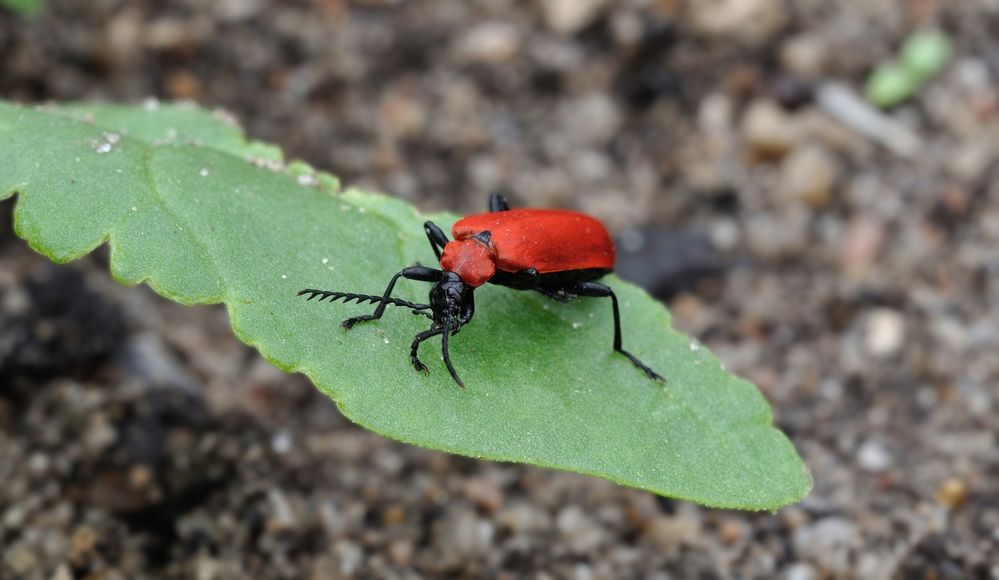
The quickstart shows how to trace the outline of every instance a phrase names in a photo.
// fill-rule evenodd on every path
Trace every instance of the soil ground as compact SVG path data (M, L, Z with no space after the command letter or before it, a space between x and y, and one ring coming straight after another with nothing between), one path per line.
M816 488L805 501L770 515L721 511L663 499L586 476L460 458L392 442L351 425L303 378L281 374L232 337L223 310L172 305L145 288L119 288L106 275L106 251L66 266L51 265L12 236L7 202L0 223L0 578L336 578L345 577L646 578L999 578L999 181L999 8L994 1L665 0L487 1L48 0L35 20L0 11L0 96L14 101L188 99L234 112L250 133L354 184L404 197L424 210L480 211L490 190L503 189L516 205L575 207L599 216L621 237L621 275L640 282L668 303L679 327L715 351L731 370L757 383L813 473ZM887 113L879 130L853 120L867 73L893 56L909 33L941 28L954 44L948 66L910 100Z

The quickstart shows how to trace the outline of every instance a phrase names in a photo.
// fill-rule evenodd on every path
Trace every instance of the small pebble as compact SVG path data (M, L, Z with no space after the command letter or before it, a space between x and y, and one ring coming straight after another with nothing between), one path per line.
M786 23L790 13L780 0L714 0L710 2L694 2L690 4L691 16L690 20L694 30L701 34L728 41L733 39L751 46L760 46L772 38Z
M619 105L605 93L593 92L567 102L561 107L560 113L563 125L567 131L571 131L579 139L586 142L596 143L605 141L613 137L619 131L623 116Z
M560 511L557 520L558 529L566 538L573 552L583 554L591 552L604 543L607 534L604 529L589 516L577 505L570 505Z
M508 61L516 57L521 47L521 39L518 29L510 23L486 23L477 25L467 32L459 39L456 50L459 57L464 60L470 62L490 64L497 64Z
M920 137L906 126L878 110L848 87L838 83L828 83L819 87L816 95L819 106L842 124L872 140L883 145L900 157L907 158L915 157L924 146Z
M411 541L403 539L394 541L389 545L389 557L394 565L405 568L411 565L414 552L414 547Z
M875 219L865 216L857 216L850 221L840 249L838 258L840 266L845 274L853 278L862 278L868 275L875 266L885 240L886 234L883 225Z
M56 570L56 571L51 578L51 580L73 580L74 576L70 568L65 564L61 564Z
M434 530L433 543L438 551L443 565L453 565L482 556L490 550L494 532L491 523L483 521L473 512L466 508L449 510L444 518L437 523Z
M496 512L502 506L504 499L504 495L502 490L495 482L490 479L482 477L476 477L468 480L465 485L464 490L465 496L475 505L488 513Z
M781 158L793 148L798 138L798 132L791 119L776 102L764 99L759 99L750 104L743 117L742 128L742 134L753 157L762 160L772 160Z
M874 439L870 439L861 444L857 452L857 459L860 467L869 472L878 473L885 471L891 466L893 461L890 453L886 447L880 442Z
M131 467L128 474L130 487L135 490L143 490L153 481L154 477L153 473L149 466L141 464L138 464Z
M406 517L405 510L399 504L394 504L389 506L384 510L382 518L383 521L386 526L396 526L405 522Z
M864 344L867 353L877 358L886 358L896 354L901 350L905 339L905 319L903 315L895 310L887 308L877 308L870 312L867 317Z
M783 162L779 188L783 197L788 200L802 202L814 208L819 208L828 204L838 177L839 169L836 159L821 146L808 146L796 150Z
M92 555L98 542L97 532L88 527L84 526L77 529L72 536L72 545L69 557L70 561L75 565L81 567L87 563Z
M354 576L363 561L364 554L359 546L349 541L342 540L335 544L333 550L334 555L338 564L339 572L344 575L350 577Z
M646 529L648 535L663 551L674 552L684 544L691 541L700 534L701 526L699 521L681 515L677 516L658 515L652 519Z
M729 546L735 545L741 542L747 535L747 527L745 522L739 519L733 518L727 518L721 522L718 531L722 542Z
M543 0L542 5L544 20L549 29L559 34L569 36L579 31L595 19L598 15L608 4L608 0Z
M291 433L287 430L279 430L273 437L271 441L271 447L274 452L282 455L288 453L292 448L293 441Z
M856 524L842 517L833 516L822 519L812 525L796 530L792 535L792 543L798 556L811 559L828 573L843 576L848 575L855 551L862 545L862 537Z
M6 564L14 572L16 576L26 577L38 566L38 561L34 553L25 547L20 546L14 549L5 550L2 563Z
M824 72L828 49L820 38L812 34L804 33L784 42L781 47L780 58L785 69L803 79L812 80L821 78Z
M968 492L967 485L962 479L956 477L945 480L940 486L937 491L937 502L951 509L955 509L962 506L967 499Z
M818 574L812 566L804 563L797 563L788 567L785 574L785 580L818 580Z

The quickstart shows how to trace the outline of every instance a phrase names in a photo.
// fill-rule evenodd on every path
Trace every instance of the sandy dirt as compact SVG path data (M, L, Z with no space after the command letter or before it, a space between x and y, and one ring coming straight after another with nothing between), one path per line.
M757 383L814 475L815 489L806 500L772 515L710 510L574 474L471 460L399 444L354 427L302 378L278 372L233 338L222 309L173 305L144 288L117 287L106 273L107 251L58 267L27 249L10 231L10 201L0 208L0 578L594 578L999 579L999 93L999 9L994 1L644 0L457 1L51 0L36 20L0 11L0 97L13 101L187 99L234 112L250 133L353 184L403 197L424 210L476 211L492 189L504 190L516 205L569 207L593 213L612 227L622 247L621 275L645 285L672 309L676 325L718 354L730 370ZM908 102L887 112L874 133L850 119L868 106L858 99L868 72L893 56L910 32L941 28L954 44L948 66Z

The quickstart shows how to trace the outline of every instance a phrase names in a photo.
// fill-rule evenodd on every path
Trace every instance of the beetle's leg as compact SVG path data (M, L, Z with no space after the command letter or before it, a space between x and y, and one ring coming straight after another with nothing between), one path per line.
M489 212L495 212L506 211L510 209L506 200L500 193L495 192L490 195L489 204Z
M536 269L532 268L528 268L511 273L511 272L498 271L490 281L491 283L507 287L518 290L530 290L537 289L540 279L540 275Z
M537 287L535 290L547 297L562 303L566 303L578 296L570 292L572 288L568 288L560 287L556 288L548 287Z
M528 268L519 271L513 274L514 279L517 289L532 289L537 288L540 279L540 275L537 269L533 268Z
M393 289L399 277L420 281L435 282L439 281L443 274L440 270L419 266L412 266L403 269L392 277L383 295L382 300L378 305L372 314L354 317L343 321L341 325L344 329L349 329L357 323L364 321L379 319L384 312Z
M411 346L411 362L415 369L420 372L427 373L429 372L426 366L418 359L418 353L419 345L424 341L443 332L443 329L431 329L418 333L415 337Z
M610 297L612 302L614 329L613 349L626 356L639 368L647 374L651 379L665 381L663 377L644 364L636 357L622 348L620 317L618 301L612 289L607 285L596 282L580 282L566 289L579 296L596 297Z
M424 222L424 228L433 250L438 260L440 260L442 250L448 242L447 236L436 224L431 221Z

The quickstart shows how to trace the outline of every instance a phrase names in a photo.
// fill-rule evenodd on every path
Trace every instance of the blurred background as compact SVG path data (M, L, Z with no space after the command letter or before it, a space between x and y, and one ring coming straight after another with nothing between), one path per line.
M0 97L17 102L189 100L235 113L253 138L266 140L351 184L405 198L423 210L482 211L489 191L502 190L514 205L572 207L601 217L619 237L622 276L642 284L669 305L677 326L712 348L732 371L757 383L814 475L815 489L805 501L770 515L702 509L584 476L462 458L395 443L355 427L301 377L282 374L232 337L222 308L186 308L109 281L106 250L69 266L55 266L29 251L10 231L11 201L0 205L0 578L317 578L380 577L608 578L999 578L999 184L999 3L995 0L537 0L283 0L44 0L32 16L30 0L3 0L0 9Z

